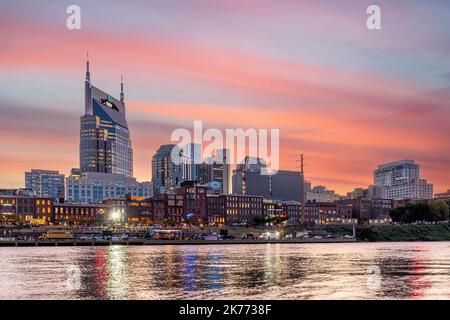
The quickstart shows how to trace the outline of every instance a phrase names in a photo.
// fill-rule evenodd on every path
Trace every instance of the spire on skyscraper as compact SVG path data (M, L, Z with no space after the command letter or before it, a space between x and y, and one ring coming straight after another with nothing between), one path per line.
M86 61L86 81L89 82L90 82L90 77L89 62L89 52L87 52Z
M121 75L121 87L120 100L123 104L124 102L124 94L123 79L123 75Z

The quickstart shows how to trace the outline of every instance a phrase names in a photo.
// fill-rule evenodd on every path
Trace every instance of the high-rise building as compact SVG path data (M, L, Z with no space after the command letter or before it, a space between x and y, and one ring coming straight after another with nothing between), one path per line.
M201 184L209 184L213 190L217 190L224 194L231 194L231 188L230 165L228 162L229 156L229 149L222 149L217 151L215 156L207 158L204 162L197 166L197 172L198 176L197 181Z
M226 149L217 150L217 152L215 159L212 163L212 183L216 182L220 183L222 192L224 194L231 194L232 190L231 184L230 167L230 151Z
M199 144L192 143L184 146L182 154L182 181L198 181L198 173L197 171L198 165L202 163L202 146Z
M78 174L77 170L73 170L71 175L66 180L66 199L69 203L88 204L100 203L105 200L110 198L121 197L127 195L138 197L148 197L152 196L152 187L151 182L138 182L135 178L129 177L123 174L111 174L90 172Z
M92 172L122 174L128 177L133 177L133 153L131 145L130 134L125 114L125 105L122 78L121 87L120 100L117 100L107 93L92 85L90 78L89 61L87 59L87 66L85 84L85 113L81 118L80 143L80 168L82 172Z
M177 152L181 152L181 149L174 144L170 144L166 145L162 145L156 152L152 159L152 172L153 194L155 195L163 193L169 191L173 191L177 185L181 184L183 177L183 169L182 164L178 164L172 161L172 151Z
M393 162L381 165L374 172L374 182L373 193L375 198L392 199L428 199L433 197L433 185L428 183L425 179L420 179L419 172L419 165L412 160L402 160Z
M233 194L244 195L253 195L262 196L267 199L286 201L292 200L297 201L301 201L301 193L303 192L301 175L300 172L294 171L280 170L275 174L262 174L266 167L264 161L261 159L250 159L248 156L243 163L238 165L236 169L233 172Z
M58 200L60 198L64 198L65 191L64 190L64 184L65 176L57 171L49 170L39 170L33 169L29 172L25 172L25 187L34 191L37 197L41 197L50 198L54 200Z
M374 171L374 182L375 186L382 186L389 187L403 185L411 182L415 180L419 179L419 165L412 160L402 160L380 165L379 165L377 170Z

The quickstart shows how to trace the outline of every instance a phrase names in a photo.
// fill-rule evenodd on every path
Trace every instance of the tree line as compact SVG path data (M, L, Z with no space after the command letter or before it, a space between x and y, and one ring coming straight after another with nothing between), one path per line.
M445 221L449 219L449 214L450 200L434 200L421 201L407 204L404 206L394 208L390 210L390 216L394 222L405 223L412 223L420 221L432 222Z

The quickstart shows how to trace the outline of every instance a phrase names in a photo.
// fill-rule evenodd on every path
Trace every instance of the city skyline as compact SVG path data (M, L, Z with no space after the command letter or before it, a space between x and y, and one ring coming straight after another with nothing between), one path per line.
M190 128L194 119L203 120L206 126L221 128L280 128L281 147L280 168L294 171L299 153L306 154L306 177L316 185L323 184L341 194L372 184L372 172L380 164L402 159L413 159L421 164L421 175L434 184L436 193L447 191L450 181L448 138L450 134L449 81L446 41L432 42L438 36L448 40L450 35L438 32L449 22L440 13L449 5L441 1L439 7L413 2L394 5L381 1L385 12L392 13L385 18L381 36L364 30L363 15L365 3L349 6L323 3L278 5L269 1L257 11L250 2L239 6L233 1L209 5L209 10L202 10L202 1L194 1L198 6L172 8L171 4L136 4L135 8L125 8L142 26L127 19L116 22L122 15L120 3L104 7L98 3L90 5L80 0L84 22L81 31L70 31L64 28L64 5L58 6L20 1L30 6L29 12L20 13L14 6L0 4L1 26L8 35L1 55L0 133L8 138L0 142L0 186L13 188L23 186L23 173L33 168L56 170L68 175L70 169L78 166L79 117L84 107L82 82L84 77L85 52L90 50L94 83L117 97L120 91L120 74L124 73L127 92L127 117L132 134L136 178L144 182L151 178L151 158L161 144L170 144L170 131L180 127ZM393 21L403 14L410 14L414 21L430 17L442 28L434 30L424 24L411 38L408 26ZM263 19L269 26L282 17L291 28L280 30L262 26ZM338 26L337 31L316 40L316 33ZM402 63L405 50L421 48L421 52L408 52L408 62ZM312 12L323 22L321 26L306 17ZM325 43L333 47L334 58L322 50ZM178 23L184 22L183 27L164 23L167 17ZM225 22L231 17L237 22L234 27ZM216 19L206 17L215 7ZM396 38L404 40L403 47L397 47ZM34 41L24 37L33 31ZM156 19L146 19L139 10ZM102 18L94 21L101 9ZM342 14L332 13L337 8ZM252 45L244 45L253 39Z

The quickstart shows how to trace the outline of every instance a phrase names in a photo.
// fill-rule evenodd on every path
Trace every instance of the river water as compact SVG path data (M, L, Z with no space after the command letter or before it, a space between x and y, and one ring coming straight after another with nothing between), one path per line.
M400 243L289 244L219 245L117 246L103 247L0 247L0 299L450 299L450 242L404 242Z

